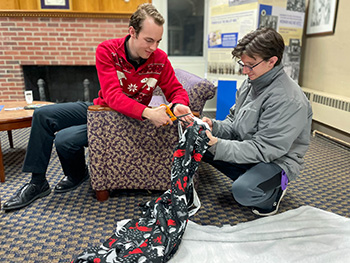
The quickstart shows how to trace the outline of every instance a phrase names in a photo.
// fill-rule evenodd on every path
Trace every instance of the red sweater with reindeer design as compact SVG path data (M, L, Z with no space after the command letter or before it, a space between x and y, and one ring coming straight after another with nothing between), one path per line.
M151 100L153 91L158 86L161 88L167 100L173 104L178 103L188 105L189 101L188 94L177 79L173 68L165 52L159 49L155 50L147 60L136 70L128 61L126 56L124 44L128 36L123 38L107 40L98 45L96 52L96 66L100 84L99 98L94 99L93 104L98 105L107 106L121 113L133 118L142 120L142 113Z

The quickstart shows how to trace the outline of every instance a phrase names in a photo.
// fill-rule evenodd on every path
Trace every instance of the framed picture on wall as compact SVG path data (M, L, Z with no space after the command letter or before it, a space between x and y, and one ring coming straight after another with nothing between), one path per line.
M306 33L308 35L332 34L334 33L336 18L337 8L338 4L338 0L309 0L308 13Z
M39 0L40 9L45 10L51 9L52 10L70 10L71 8L71 0Z

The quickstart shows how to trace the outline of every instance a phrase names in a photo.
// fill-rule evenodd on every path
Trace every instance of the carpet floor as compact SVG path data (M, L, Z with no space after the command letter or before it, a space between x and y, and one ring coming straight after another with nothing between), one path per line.
M163 192L135 191L126 191L122 190L113 192L111 198L105 202L100 203L95 198L89 182L85 181L79 188L71 192L60 194L52 193L48 196L38 200L24 209L8 212L0 211L0 262L68 262L87 247L99 245L112 234L118 220L140 217L139 204L158 197ZM311 144L305 159L305 168L297 180L289 184L287 193L281 203L280 212L297 208L304 205L312 206L350 218L350 208L349 204L350 196L350 149L321 136L317 135L311 139ZM226 224L235 225L239 223L253 220L257 218L247 207L242 207L235 202L230 192L231 180L206 163L201 163L199 170L199 183L196 189L202 205L200 210L190 219L199 224L221 226ZM30 174L22 173L21 170L25 154L30 128L13 131L14 142L15 148L10 148L6 132L0 132L6 178L5 183L0 183L0 195L2 204L9 199L22 185L30 180ZM47 173L47 177L52 189L59 181L64 176L55 150L53 150Z

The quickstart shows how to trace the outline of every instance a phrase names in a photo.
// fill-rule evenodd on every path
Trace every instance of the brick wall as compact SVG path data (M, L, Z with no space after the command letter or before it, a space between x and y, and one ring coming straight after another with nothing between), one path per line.
M23 90L25 90L22 69L22 65L95 65L95 51L98 44L107 39L122 37L127 34L128 23L128 19L65 18L31 17L0 17L0 101L19 100L24 100Z

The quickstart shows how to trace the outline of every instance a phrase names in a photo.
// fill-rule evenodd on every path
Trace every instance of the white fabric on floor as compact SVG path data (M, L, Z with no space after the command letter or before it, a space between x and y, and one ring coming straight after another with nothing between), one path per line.
M260 218L249 222L243 223L233 226L226 225L222 227L210 226L202 226L189 221L186 230L179 248L175 255L169 262L174 263L199 263L251 262L306 262L304 263L321 262L331 263L338 262L350 262L350 219L319 209L308 206L302 206L302 207L269 217Z

